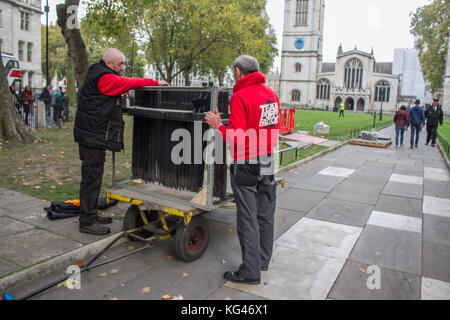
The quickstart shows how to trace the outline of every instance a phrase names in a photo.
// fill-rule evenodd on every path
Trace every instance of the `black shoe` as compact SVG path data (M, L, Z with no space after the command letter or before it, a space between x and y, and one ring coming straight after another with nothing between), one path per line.
M418 147L417 143L415 146L416 150Z
M414 146L412 145L411 144L410 149L414 149Z
M113 223L113 219L110 217L99 215L97 215L96 221L100 224L104 225Z
M431 145L433 148L437 146L434 144Z
M101 226L98 222L95 222L94 224L87 226L81 226L80 224L79 231L82 233L86 233L96 235L106 235L110 233L111 232L110 228Z
M261 271L265 272L268 271L269 267L267 266L262 266L261 269Z
M427 143L424 145L428 146L429 144L429 142L425 142Z
M240 276L238 272L226 272L224 275L224 279L231 282L244 284L259 285L260 283L260 279L251 279Z

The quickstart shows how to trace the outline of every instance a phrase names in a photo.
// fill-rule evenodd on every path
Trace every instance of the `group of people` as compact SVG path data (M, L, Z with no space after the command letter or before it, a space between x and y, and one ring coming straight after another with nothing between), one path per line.
M258 144L255 148L246 146L231 151L234 161L230 171L232 187L237 208L237 231L241 247L242 263L237 271L226 272L223 277L229 281L250 284L260 284L261 271L268 271L272 255L274 236L274 218L276 203L276 183L273 170L272 155L278 139L279 120L277 115L280 107L279 99L273 91L264 85L266 78L261 72L258 61L250 56L240 56L235 61L232 68L235 84L230 103L230 118L227 127L223 124L219 113L208 112L204 120L214 129L219 131L223 139L231 145L236 145L233 140L234 133L249 130L264 131L266 139L258 139ZM106 150L117 152L123 150L123 127L122 110L118 103L120 96L130 90L148 86L169 86L168 82L137 78L127 78L119 75L125 70L125 56L118 49L108 49L100 61L90 66L84 83L78 95L78 105L74 128L74 137L79 146L79 154L81 162L80 207L79 228L80 232L101 235L110 234L110 229L104 225L112 223L112 218L98 215L96 205L101 187L104 168Z
M406 106L402 106L395 114L394 119L396 134L396 148L404 145L404 134L407 128L411 127L410 148L412 149L420 147L419 146L420 131L426 126L427 132L426 146L431 143L432 148L436 146L437 133L438 125L442 126L444 117L443 112L439 104L439 100L434 99L432 105L425 110L421 106L420 100L416 100L415 105L409 111Z
M11 98L18 111L22 116L24 122L27 127L31 126L31 120L33 116L34 108L35 95L29 86L26 86L22 91L17 87L13 85L9 86ZM45 107L47 124L56 124L58 120L62 118L64 107L64 96L61 90L57 89L52 92L51 85L50 87L45 88L39 96L39 100L45 103Z

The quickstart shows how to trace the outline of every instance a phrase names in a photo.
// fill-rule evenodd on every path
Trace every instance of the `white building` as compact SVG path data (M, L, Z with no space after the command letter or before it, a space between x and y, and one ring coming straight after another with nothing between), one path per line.
M21 69L23 73L22 82L23 86L29 85L33 88L42 88L41 55L41 0L0 0L0 50L4 53L15 56L19 59Z
M144 78L150 78L156 80L163 80L162 76L157 69L155 64L147 64L144 68ZM200 76L191 76L191 86L198 86L209 85L211 81L217 85L217 81L216 81L210 77L206 76ZM185 86L184 74L181 72L171 81L171 86L176 87L181 87ZM179 72L177 67L175 64L174 73Z
M322 57L325 4L325 0L285 0L285 10L283 40L281 60L281 80L280 101L283 107L331 109L339 104L344 103L347 110L358 112L378 112L382 109L388 112L394 112L402 101L401 97L407 99L425 98L425 85L416 50L399 49L395 51L396 58L394 62L377 62L373 51L369 53L359 51L356 47L350 51L344 51L341 43L337 52L336 63L323 63Z

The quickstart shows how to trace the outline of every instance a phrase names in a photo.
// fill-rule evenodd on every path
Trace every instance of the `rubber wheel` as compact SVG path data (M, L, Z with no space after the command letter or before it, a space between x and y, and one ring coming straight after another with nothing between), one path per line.
M126 231L142 227L144 223L140 214L139 208L135 205L131 205L127 210L123 222L123 230ZM149 222L154 221L158 218L158 211L149 211L145 210L144 213L146 217ZM136 235L146 238L152 236L152 232L146 231L142 231ZM139 241L134 238L128 237L129 240L136 242Z
M175 252L177 257L182 260L188 262L192 262L200 259L206 250L209 242L210 236L209 228L207 223L205 219L201 217L194 217L191 221L189 225L186 226L183 224L178 227L175 234Z

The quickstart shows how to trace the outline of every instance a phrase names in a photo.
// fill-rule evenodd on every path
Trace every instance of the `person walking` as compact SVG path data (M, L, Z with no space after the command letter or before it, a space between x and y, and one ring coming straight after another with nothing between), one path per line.
M62 128L62 115L61 117L63 106L63 99L62 94L61 94L59 89L55 89L53 93L51 100L51 103L53 111L53 121L55 125L59 126L59 128Z
M224 279L228 281L255 285L260 283L260 277L261 271L267 271L272 257L274 236L274 218L276 203L276 181L274 175L273 153L278 141L279 120L278 116L280 109L279 99L273 91L264 85L266 78L260 71L259 62L253 57L245 55L237 58L233 64L233 76L236 83L233 89L233 95L230 102L230 118L228 127L223 125L217 109L215 113L210 112L205 116L206 121L213 129L217 129L226 143L230 145L230 150L234 160L230 169L231 183L237 210L237 230L242 256L242 263L237 271L227 271L224 275ZM246 139L246 135L254 138Z
M51 90L51 86L47 86L49 87L44 88L39 97L40 100L45 104L45 108L47 121L48 122L51 115L51 103L52 97Z
M22 94L22 100L23 110L25 117L25 125L29 128L31 124L30 121L30 115L32 118L33 110L33 102L34 96L29 86L26 86Z
M409 114L409 119L411 127L411 137L410 142L411 146L410 147L411 149L418 148L418 145L420 136L420 132L424 126L425 122L425 115L423 110L421 106L420 105L420 100L416 100L415 105L410 111Z
M344 103L342 103L340 104L340 108L339 119L342 115L342 117L345 117L345 107Z
M79 154L81 163L80 203L79 232L97 235L105 235L111 232L110 228L101 225L113 223L112 217L103 217L98 214L96 207L101 188L104 168L106 150L117 152L123 150L124 146L123 142L124 124L120 102L121 95L131 90L147 86L170 86L166 81L157 81L150 79L120 77L125 68L125 56L119 50L111 48L104 53L103 59L89 67L85 81L78 95L78 104L74 127L74 140L79 146Z
M395 137L396 144L396 148L400 147L399 146L399 139L400 141L400 145L403 146L404 144L404 137L405 129L410 126L409 125L408 114L406 111L406 107L402 106L395 114L394 119L396 134L396 139Z
M432 148L436 146L437 133L438 125L442 126L444 117L443 112L441 108L438 104L440 100L434 99L432 106L428 108L425 112L427 135L426 145L429 145L430 141Z

